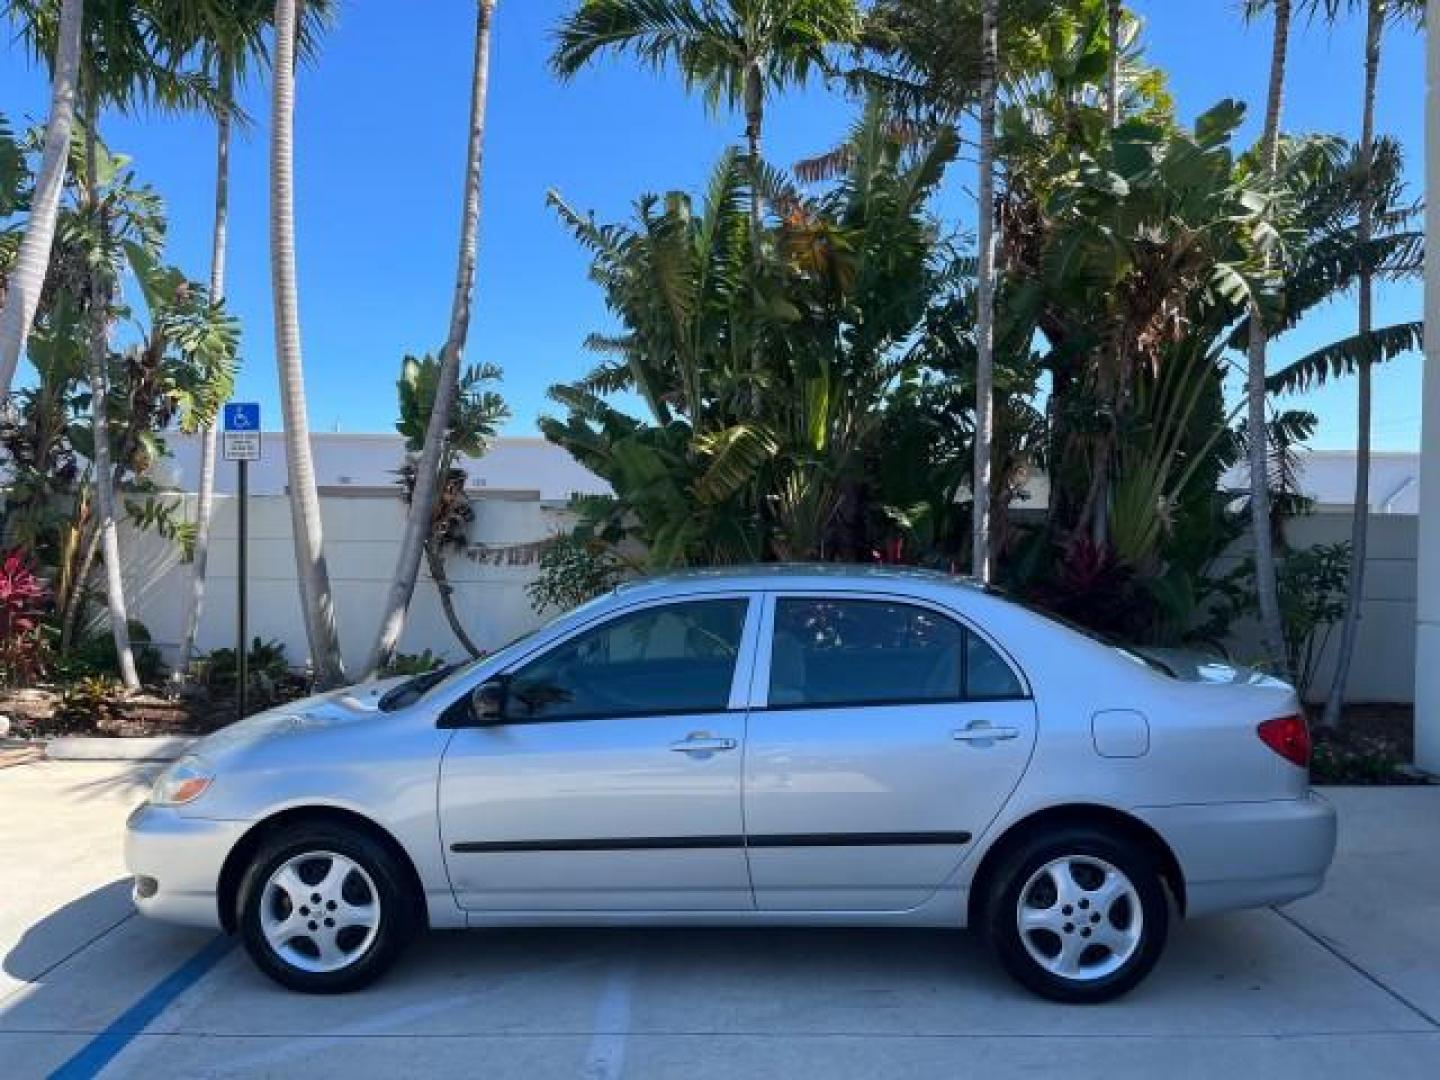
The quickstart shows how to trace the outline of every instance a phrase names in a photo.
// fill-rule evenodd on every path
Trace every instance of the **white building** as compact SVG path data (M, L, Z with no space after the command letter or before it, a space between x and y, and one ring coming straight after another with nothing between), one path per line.
M477 492L489 491L532 496L548 504L564 504L575 494L600 494L610 490L604 482L577 463L566 451L540 437L505 437L497 439L483 458L466 460L470 488ZM393 433L311 433L311 442L317 486L322 494L353 495L364 493L397 495L396 471L406 456L402 437ZM198 489L200 442L198 437L173 434L165 436L172 456L151 473L160 486L191 493ZM285 495L287 488L287 465L283 432L266 432L262 438L262 460L249 465L249 491L254 495ZM236 466L221 461L217 473L217 491L227 495L235 490Z
M544 503L559 506L576 494L599 494L609 492L606 483L579 464L565 451L540 437L505 437L497 440L483 459L466 461L472 492L535 494ZM402 438L392 433L316 433L311 435L317 485L322 494L395 494L395 471L405 456ZM1419 454L1415 452L1373 453L1371 471L1371 513L1416 514L1419 504ZM1354 497L1355 455L1347 451L1304 452L1301 461L1301 486L1318 510L1348 510ZM166 437L173 455L151 475L164 487L192 493L198 488L199 438L173 434ZM254 495L278 495L286 493L286 459L282 432L264 434L264 458L250 467L249 486ZM1048 490L1043 475L1031 479L1026 507L1044 507ZM218 492L234 492L235 468L222 462L217 477ZM1228 473L1225 483L1239 489L1245 485L1243 468Z

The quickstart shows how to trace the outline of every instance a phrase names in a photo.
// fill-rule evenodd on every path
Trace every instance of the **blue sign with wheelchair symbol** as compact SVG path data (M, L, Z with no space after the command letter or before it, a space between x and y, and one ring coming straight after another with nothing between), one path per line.
M226 432L258 432L260 428L260 410L258 402L231 402L224 405L223 428Z

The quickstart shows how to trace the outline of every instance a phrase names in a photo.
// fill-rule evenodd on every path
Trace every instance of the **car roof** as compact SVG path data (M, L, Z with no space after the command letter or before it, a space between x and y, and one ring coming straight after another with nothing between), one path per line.
M936 586L980 589L973 578L923 568L880 565L825 563L777 563L686 569L622 582L615 591L618 598L634 599L693 588L696 592L766 588L799 588L842 589L848 586L880 590L887 586L931 588Z

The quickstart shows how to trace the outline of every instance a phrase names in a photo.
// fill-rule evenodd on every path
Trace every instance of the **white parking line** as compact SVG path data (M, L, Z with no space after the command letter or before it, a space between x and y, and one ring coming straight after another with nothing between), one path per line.
M317 1050L342 1044L345 1040L362 1036L391 1034L430 1016L467 1008L488 997L592 965L596 962L594 957L584 957L561 963L512 973L496 982L469 993L456 995L448 991L428 1000L385 1011L325 1032L297 1035L259 1052L231 1059L216 1067L216 1075L251 1075L259 1070L269 1068L301 1056L314 1054Z
M634 981L634 964L617 961L611 967L595 1013L594 1032L582 1073L583 1080L619 1080L623 1072L626 1048L630 1027L632 994Z

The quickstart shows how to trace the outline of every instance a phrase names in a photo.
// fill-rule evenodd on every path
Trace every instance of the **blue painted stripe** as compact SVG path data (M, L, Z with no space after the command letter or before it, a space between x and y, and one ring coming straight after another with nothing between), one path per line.
M157 984L50 1075L50 1080L89 1080L97 1075L182 994L196 983L233 948L234 940L224 934L213 939L187 961Z

